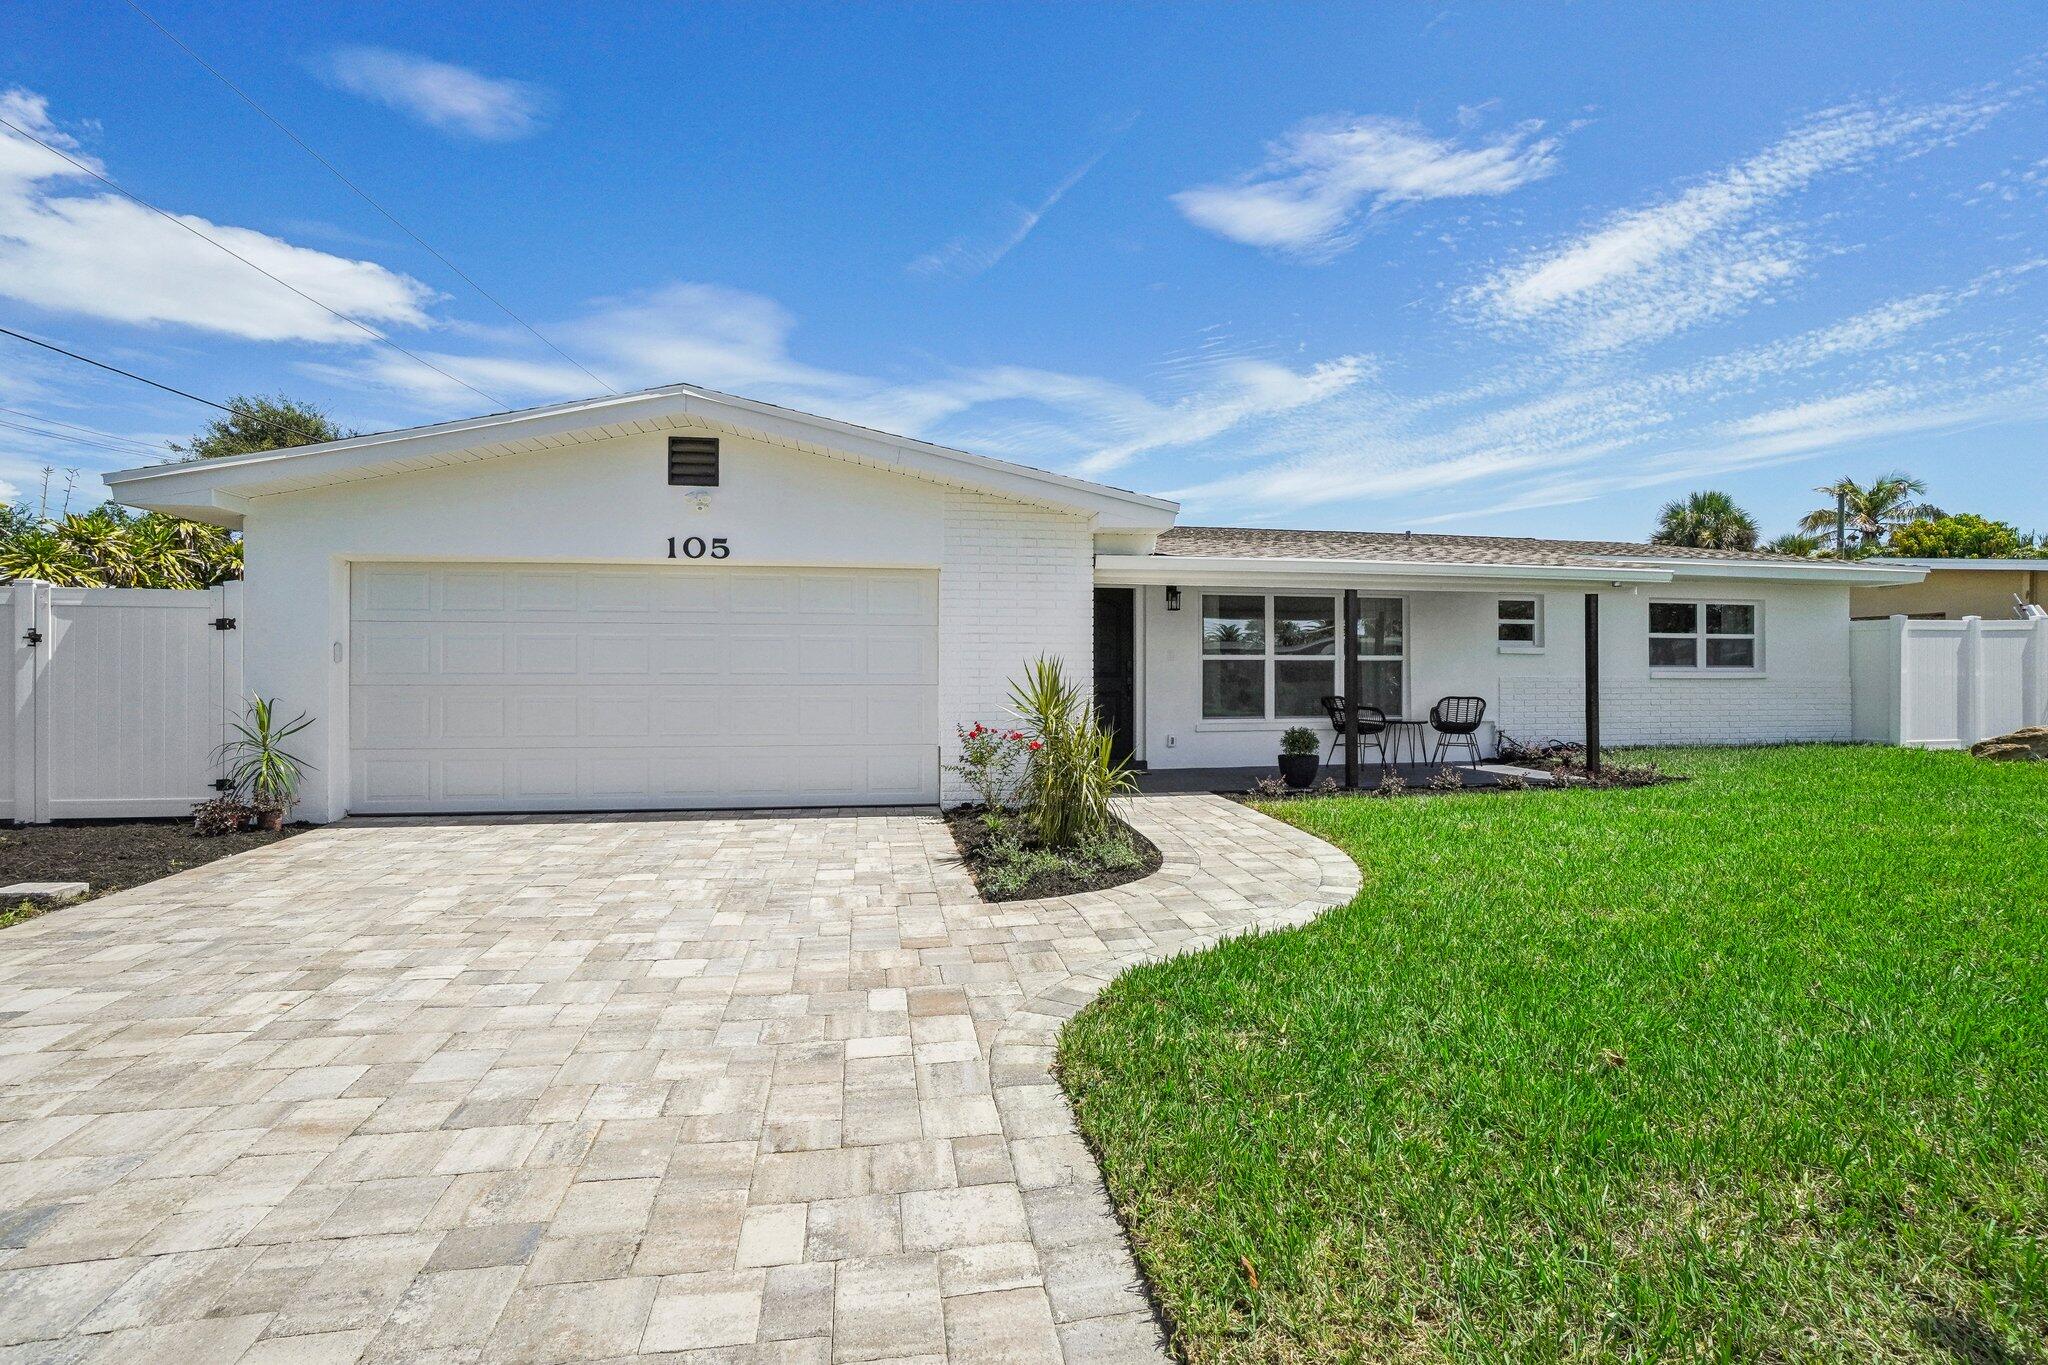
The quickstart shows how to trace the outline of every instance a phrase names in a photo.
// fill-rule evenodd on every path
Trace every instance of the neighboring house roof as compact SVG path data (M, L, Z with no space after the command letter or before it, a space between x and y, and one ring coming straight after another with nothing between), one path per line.
M748 436L816 454L936 482L1095 516L1100 529L1154 532L1170 524L1179 505L1167 500L681 383L619 396L557 404L247 455L145 466L104 476L121 503L232 526L238 525L247 499L575 445L591 439L671 430L703 430Z
M1390 560L1461 564L1523 564L1535 566L1603 565L1614 559L1761 561L1776 564L1805 563L1801 558L1768 552L1707 549L1624 542L1374 531L1319 531L1197 526L1177 526L1162 533L1154 552L1161 555L1245 558Z

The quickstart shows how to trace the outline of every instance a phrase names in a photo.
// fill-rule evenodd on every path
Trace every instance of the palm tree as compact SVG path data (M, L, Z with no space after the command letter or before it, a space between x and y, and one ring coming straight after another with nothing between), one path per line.
M1821 556L1828 548L1826 542L1819 537L1798 532L1782 534L1764 545L1764 549L1773 553L1808 558Z
M1727 494L1716 491L1700 491L1666 504L1660 509L1657 528L1651 539L1655 544L1696 548L1742 550L1755 549L1759 532L1754 519Z
M1919 519L1937 519L1945 515L1938 507L1914 500L1927 490L1924 482L1897 470L1879 477L1866 487L1846 476L1832 484L1815 489L1836 500L1805 515L1798 524L1801 531L1828 536L1836 530L1839 504L1843 511L1844 526L1850 543L1835 548L1846 551L1879 549L1894 528Z

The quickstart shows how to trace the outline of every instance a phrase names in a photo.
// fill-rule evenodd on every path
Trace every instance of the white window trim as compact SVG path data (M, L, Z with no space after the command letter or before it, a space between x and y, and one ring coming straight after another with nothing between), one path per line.
M1765 675L1766 658L1764 605L1761 600L1724 597L1664 597L1650 598L1646 604L1644 621L1647 627L1650 612L1658 605L1689 605L1695 607L1695 629L1691 632L1663 632L1646 630L1645 657L1647 663L1650 642L1659 639L1693 639L1696 643L1695 664L1691 666L1649 665L1649 676L1659 678L1757 678ZM1752 611L1753 630L1748 634L1724 634L1709 636L1705 630L1708 606L1747 607ZM1753 641L1753 664L1746 667L1708 665L1706 642L1710 639L1749 639Z
M1197 732L1282 730L1304 725L1325 730L1331 729L1326 713L1303 717L1280 717L1274 713L1277 697L1275 663L1281 661L1329 661L1332 667L1332 694L1340 694L1343 659L1343 595L1341 591L1277 591L1200 588L1192 592L1197 610L1191 614L1197 631ZM1263 654L1209 654L1201 600L1203 596L1256 597L1264 600L1267 645ZM1207 664L1212 660L1263 661L1265 714L1259 717L1210 717L1200 712ZM1331 656L1276 653L1274 602L1278 597L1328 599L1332 605L1337 633L1335 652ZM1390 598L1401 602L1403 648L1400 655L1359 654L1359 663L1398 661L1401 666L1401 687L1404 700L1410 697L1410 650L1413 627L1411 603L1405 594L1361 591L1360 597Z
M1546 634L1545 629L1546 599L1543 594L1505 594L1495 598L1495 627L1497 652L1504 654L1541 654L1546 652ZM1504 641L1499 638L1500 627L1509 623L1500 616L1501 606L1510 601L1533 601L1535 608L1533 620L1533 642Z

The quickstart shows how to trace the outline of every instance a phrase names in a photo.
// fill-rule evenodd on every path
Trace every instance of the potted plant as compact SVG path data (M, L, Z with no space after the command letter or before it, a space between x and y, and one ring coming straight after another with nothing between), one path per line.
M280 830L291 807L296 803L299 780L307 764L281 747L285 741L313 724L304 712L282 725L276 720L275 701L252 695L245 720L230 722L237 735L221 746L216 759L227 763L234 792L255 809L261 829Z
M1277 760L1283 776L1289 788L1305 789L1313 785L1320 763L1320 739L1313 730L1301 725L1286 729L1281 738L1281 751Z

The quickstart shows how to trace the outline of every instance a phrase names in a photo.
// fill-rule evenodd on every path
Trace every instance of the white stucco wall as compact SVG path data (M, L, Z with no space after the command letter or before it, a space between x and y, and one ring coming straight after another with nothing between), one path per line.
M940 576L941 733L932 738L949 749L955 721L996 718L1009 676L1040 650L1066 655L1084 686L1090 674L1091 521L1086 519L730 435L723 436L722 482L704 511L689 507L689 491L666 484L666 431L252 500L245 522L249 632L245 642L248 686L316 718L303 816L320 821L345 814L348 785L348 586L350 561L373 559L647 563L689 572L690 561L666 559L669 536L726 536L733 550L723 566L821 566L936 569Z
M1719 579L1602 590L1602 732L1608 744L1693 742L1754 743L1794 740L1846 740L1850 734L1848 589L1844 586ZM1384 591L1407 599L1407 714L1421 718L1439 696L1481 695L1489 706L1484 744L1501 730L1520 738L1583 739L1583 592L1500 585L1482 592ZM1201 597L1204 592L1263 592L1262 588L1182 584L1183 610L1167 612L1164 587L1141 588L1143 758L1154 768L1271 765L1281 730L1307 723L1328 741L1330 726L1320 721L1218 721L1200 717ZM1763 608L1763 668L1756 673L1659 676L1648 665L1648 603L1654 601L1758 602ZM1504 651L1495 638L1497 599L1542 596L1545 634L1541 652Z

